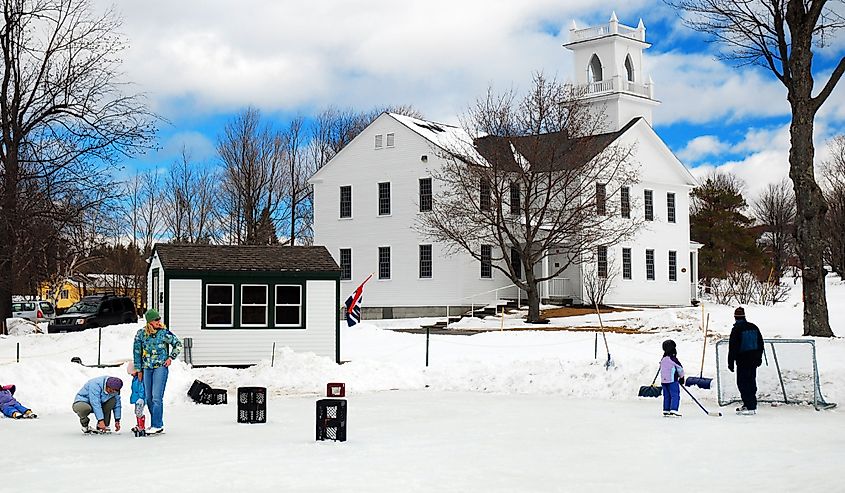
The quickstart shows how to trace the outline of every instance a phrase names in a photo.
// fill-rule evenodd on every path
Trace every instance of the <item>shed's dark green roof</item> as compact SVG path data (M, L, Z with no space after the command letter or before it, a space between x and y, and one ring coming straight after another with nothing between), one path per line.
M234 245L182 245L160 244L154 248L165 271L210 271L233 272L339 272L340 268L324 246L256 246Z

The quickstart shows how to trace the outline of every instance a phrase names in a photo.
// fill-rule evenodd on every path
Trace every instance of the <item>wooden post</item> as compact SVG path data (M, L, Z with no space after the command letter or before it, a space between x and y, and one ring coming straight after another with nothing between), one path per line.
M19 363L20 361L20 342L16 343L16 362Z
M98 328L98 352L97 363L98 367L101 366L101 348L102 332L102 328Z
M428 367L429 365L429 350L430 332L430 328L428 325L426 328L426 347L425 366Z
M275 353L276 342L273 342L272 350L271 363L271 369L274 365Z

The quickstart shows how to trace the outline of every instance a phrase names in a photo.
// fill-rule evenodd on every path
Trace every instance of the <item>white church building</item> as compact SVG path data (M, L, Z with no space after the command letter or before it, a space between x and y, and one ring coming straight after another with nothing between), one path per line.
M314 190L314 244L325 246L340 266L342 299L372 273L363 295L364 318L428 316L443 316L448 307L470 307L523 297L504 274L461 252L449 254L445 245L430 241L413 227L419 215L426 213L437 199L438 183L432 179L432 170L444 164L443 152L454 139L470 139L460 127L384 112L310 179ZM640 178L627 189L631 217L640 217L645 224L630 241L606 248L609 265L618 270L604 301L608 304L640 306L686 306L696 297L698 244L690 240L689 197L696 180L652 129L652 110L660 103L654 99L654 85L643 69L643 50L649 47L641 20L637 29L621 25L614 14L607 25L578 29L573 25L566 47L574 53L574 82L583 87L587 100L606 115L608 143L635 146ZM540 286L542 300L583 303L587 297L583 286L584 274L597 267L594 262L574 265ZM562 252L550 252L538 271L550 273ZM459 309L451 308L449 314L457 314Z

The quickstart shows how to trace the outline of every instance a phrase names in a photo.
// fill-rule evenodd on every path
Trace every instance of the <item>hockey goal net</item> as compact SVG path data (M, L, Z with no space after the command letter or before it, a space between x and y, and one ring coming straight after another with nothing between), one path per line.
M826 402L821 392L815 345L813 340L785 339L764 339L764 353L762 365L757 369L757 397L759 402L798 404L812 404L817 410L831 408L836 405ZM737 387L735 373L731 373L728 368L727 359L729 340L724 339L717 342L716 348L717 364L717 384L719 405L723 406L742 401Z

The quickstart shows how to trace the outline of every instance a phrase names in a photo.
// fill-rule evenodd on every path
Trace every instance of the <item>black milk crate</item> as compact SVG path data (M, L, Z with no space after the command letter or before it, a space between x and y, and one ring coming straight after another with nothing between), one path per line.
M344 399L319 399L316 405L316 441L326 440L346 441L347 421L347 401Z
M266 388L262 387L240 387L237 389L238 395L238 412L237 423L266 423Z
M227 389L213 389L213 388L204 392L201 396L201 403L209 405L223 405L227 404Z
M211 390L211 386L205 383L195 379L187 393L192 400L197 403L201 403L203 394Z

